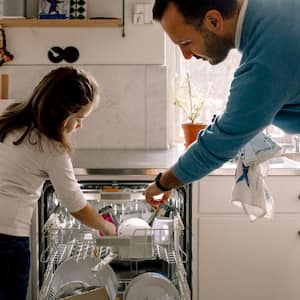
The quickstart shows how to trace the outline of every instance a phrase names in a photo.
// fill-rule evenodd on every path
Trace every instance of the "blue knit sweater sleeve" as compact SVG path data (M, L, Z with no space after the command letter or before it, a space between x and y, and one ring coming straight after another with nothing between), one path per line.
M231 87L230 94L226 108L223 114L216 119L217 120L205 130L200 133L196 142L192 144L173 166L173 171L176 177L181 181L185 183L192 182L205 176L215 169L220 167L227 161L235 156L240 148L249 141L259 132L269 125L282 105L284 100L284 91L281 87L280 74L275 75L270 68L259 61L254 61L242 64L236 72ZM273 88L276 84L276 89Z

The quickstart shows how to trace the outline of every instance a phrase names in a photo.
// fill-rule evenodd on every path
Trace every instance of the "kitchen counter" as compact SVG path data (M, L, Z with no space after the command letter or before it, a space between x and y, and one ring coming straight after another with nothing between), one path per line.
M281 158L281 157L270 161L268 175L277 176L295 176L300 175L300 163L295 161L290 160L286 158ZM210 176L231 175L235 174L236 167L236 163L225 163L222 167L214 171L210 174Z
M170 167L176 162L180 155L184 153L184 145L179 145L166 150L107 150L85 149L79 149L75 150L72 160L76 175L112 175L116 174L133 175L149 175L151 178L159 172L162 172ZM285 158L277 158L271 160L270 166L269 175L284 175L291 176L300 175L300 162L296 162ZM234 163L225 163L222 167L212 172L210 175L215 176L230 175L234 175L236 167Z

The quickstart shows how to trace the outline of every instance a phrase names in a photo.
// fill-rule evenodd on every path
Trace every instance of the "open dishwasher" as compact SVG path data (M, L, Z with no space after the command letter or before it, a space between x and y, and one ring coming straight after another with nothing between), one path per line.
M190 191L188 186L173 191L169 199L157 213L144 201L143 191L151 181L131 180L87 180L78 181L86 198L103 216L108 217L119 227L119 236L103 236L98 232L85 226L72 217L59 201L50 182L45 183L43 194L39 208L39 260L38 273L40 290L38 300L56 300L72 294L72 289L77 292L90 290L94 287L104 287L110 300L133 300L137 299L178 300L191 300L190 289L190 262L191 256L189 242L190 238L189 225L188 195ZM133 231L129 225L133 220L144 225L135 227Z

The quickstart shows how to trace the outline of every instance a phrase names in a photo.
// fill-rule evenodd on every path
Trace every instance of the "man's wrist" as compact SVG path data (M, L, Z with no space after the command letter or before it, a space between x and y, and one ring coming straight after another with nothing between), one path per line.
M162 177L162 173L159 173L155 178L154 180L156 187L163 191L163 192L170 191L172 188L167 187L162 185L160 182L160 178Z

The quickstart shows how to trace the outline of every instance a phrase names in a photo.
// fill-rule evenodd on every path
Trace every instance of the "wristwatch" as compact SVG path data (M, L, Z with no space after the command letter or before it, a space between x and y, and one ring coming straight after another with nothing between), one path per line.
M154 180L155 184L160 190L165 191L163 192L169 191L172 189L161 185L160 183L160 179L162 175L161 171L155 178Z

